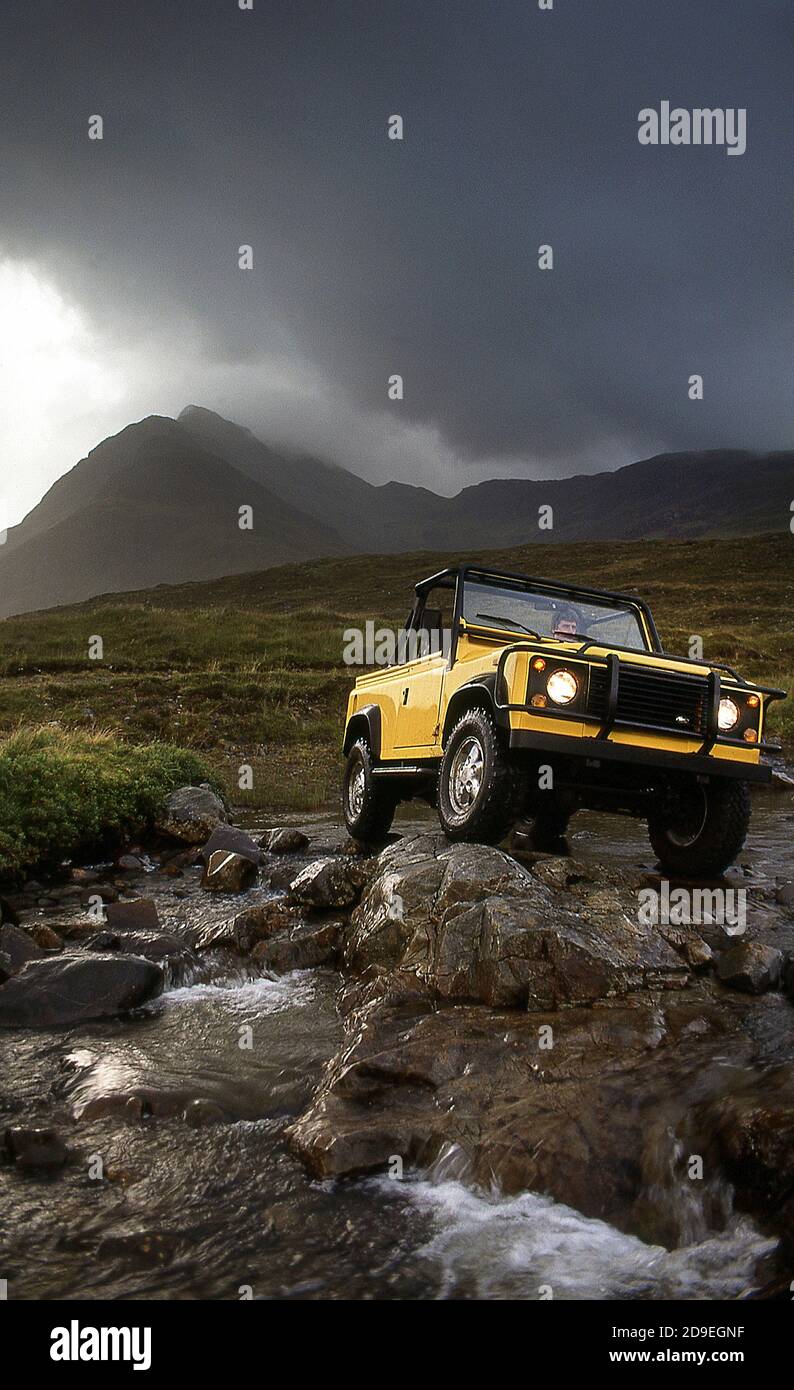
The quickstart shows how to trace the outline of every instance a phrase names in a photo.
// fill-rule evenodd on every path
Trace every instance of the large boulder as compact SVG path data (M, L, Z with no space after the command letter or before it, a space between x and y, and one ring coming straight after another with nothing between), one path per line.
M17 974L0 986L0 1028L68 1026L87 1020L111 1017L127 1012L159 994L163 986L163 976L159 967L150 961L128 956L92 955L62 956L31 961Z
M631 899L608 887L574 899L565 891L572 869L541 860L534 874L497 849L474 845L450 845L438 836L424 836L389 847L376 861L376 873L352 915L344 950L345 965L355 975L371 969L411 969L439 998L535 1009L593 1001L626 994L636 989L682 987L690 976L687 962L655 931L630 915Z
M226 812L223 803L208 786L178 788L166 798L155 822L155 828L161 833L186 844L203 844L217 827L226 822Z

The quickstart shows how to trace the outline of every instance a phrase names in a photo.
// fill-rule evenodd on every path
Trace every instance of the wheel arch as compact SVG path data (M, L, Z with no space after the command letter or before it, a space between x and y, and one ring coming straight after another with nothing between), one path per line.
M366 737L373 759L380 758L382 719L380 707L374 703L363 707L355 712L348 722L345 731L343 749L344 755L348 755L354 743L361 737Z
M462 716L473 708L483 708L496 719L496 714L494 690L496 677L495 673L474 680L459 688L451 698L446 710L441 737L442 746L445 746L451 732Z

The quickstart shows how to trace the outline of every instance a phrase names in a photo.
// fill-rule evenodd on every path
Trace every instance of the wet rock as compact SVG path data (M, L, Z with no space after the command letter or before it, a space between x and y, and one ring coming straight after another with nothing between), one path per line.
M767 1069L761 1074L737 1083L731 1093L708 1100L695 1110L688 1123L690 1132L696 1122L701 1134L707 1136L701 1150L705 1155L707 1164L720 1165L736 1188L744 1208L762 1216L775 1212L777 1228L794 1251L794 1067L786 1065Z
M310 863L291 881L288 896L291 902L308 908L321 909L336 909L350 906L358 900L363 886L369 876L368 866L355 860L343 860L332 858L325 858Z
M773 790L788 791L794 789L794 778L787 772L781 769L773 768L770 786Z
M44 955L44 950L21 928L9 924L0 927L0 951L9 962L8 971L9 975L13 975L20 971L27 962L40 958Z
M168 861L161 866L160 872L166 876L173 878L184 877L184 869L177 863L173 861Z
M553 892L535 873L531 875L500 850L470 845L451 845L439 837L423 836L386 849L375 862L375 875L351 919L344 950L345 965L355 974L370 969L411 968L441 999L478 1001L494 1005L538 1009L602 999L639 989L684 986L690 974L685 963L657 933L630 917L615 890L603 890L572 911L566 895ZM559 889L564 878L555 872L550 881Z
M284 974L294 970L336 966L342 937L343 925L342 921L329 921L320 925L304 924L292 928L287 936L278 936L258 942L253 948L252 957L257 965L276 974Z
M179 788L167 797L155 821L155 827L161 833L188 844L203 844L216 828L226 822L226 812L222 801L207 786Z
M267 852L279 854L300 852L309 846L309 837L295 827L278 827L265 832L260 841L260 846Z
M682 956L693 971L702 971L707 969L713 964L714 954L710 945L702 939L700 935L685 928L660 925L655 928L668 944Z
M206 865L214 852L223 850L250 860L254 865L259 865L262 859L262 851L250 835L242 830L225 824L220 826L214 831L201 851L201 859Z
M679 1104L680 1078L673 1066L651 1081L644 1072L665 1033L664 1015L650 1002L533 1015L469 1004L437 1010L417 986L386 989L377 981L356 991L356 1004L346 1019L346 1044L326 1072L308 1110L286 1131L289 1144L316 1177L338 1177L385 1168L396 1154L408 1165L431 1165L451 1144L460 1148L469 1180L489 1189L496 1182L506 1193L528 1190L543 1191L591 1216L622 1223L643 1189L639 1165L625 1156L641 1153L647 1121L643 1106L655 1106L661 1116ZM686 1068L698 1067L697 1045L689 1042L681 1057ZM553 1045L541 1046L544 1035Z
M99 897L104 903L113 902L117 902L119 898L119 892L113 885L103 882L101 882L91 887L89 897Z
M0 1027L37 1027L66 1026L89 1019L112 1017L135 1008L160 993L163 983L162 972L156 964L136 957L64 955L27 962L20 972L0 986Z
M116 862L117 869L126 872L138 873L143 871L145 867L143 860L136 855L128 854L122 854Z
M256 878L257 864L243 855L225 850L215 850L208 857L200 885L204 890L236 893L244 891Z
M786 907L794 910L794 883L788 882L779 885L776 891L776 898L777 902Z
M10 957L5 953L0 950L0 985L9 979L14 972Z
M81 945L86 942L91 940L96 934L104 929L104 921L92 913L86 916L74 918L69 921L57 922L57 933L64 938L67 942Z
M348 856L370 857L373 852L371 845L348 836L333 846L332 852L339 855ZM402 837L391 834L387 839L386 844L391 843Z
M64 943L62 937L50 926L42 922L29 922L26 927L27 933L43 951L59 951L63 949Z
M742 941L721 954L717 961L717 974L720 981L734 989L753 994L760 994L777 986L780 980L783 966L783 954L777 949L759 942Z
M279 933L285 933L304 921L302 909L274 900L247 909L233 918L210 924L202 930L195 942L195 949L199 951L215 948L229 948L240 955L248 955L257 942Z
M26 1168L60 1168L70 1161L71 1153L56 1130L49 1128L12 1127L5 1131L5 1146L9 1155L18 1166Z
M74 867L70 873L70 877L73 882L85 887L93 884L99 881L100 875L97 871L82 867Z
M210 1125L224 1122L228 1118L220 1105L206 1098L197 1098L188 1103L184 1112L184 1121L190 1128L202 1128Z
M184 956L186 952L185 942L171 933L133 930L116 933L109 931L100 931L89 943L91 951L117 951L157 962Z
M108 902L105 907L105 916L108 929L115 932L122 931L158 931L160 926L157 905L152 898L138 898L126 901Z

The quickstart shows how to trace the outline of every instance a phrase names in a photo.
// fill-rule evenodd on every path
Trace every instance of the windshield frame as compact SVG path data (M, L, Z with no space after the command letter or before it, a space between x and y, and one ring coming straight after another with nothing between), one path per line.
M516 641L579 641L583 646L602 646L614 649L664 655L664 650L650 610L645 602L634 595L601 590L587 586L568 584L488 567L480 564L462 564L441 571L416 585L417 600L420 607L426 593L440 582L455 583L456 591L453 642L451 661L455 660L455 651L462 620L472 630L487 632L511 632ZM551 598L564 598L575 604L577 600L629 610L635 614L645 647L625 648L610 642L606 635L602 640L594 636L544 637L532 638L518 629L500 628L485 624L480 627L463 618L464 590L467 581L483 581L495 586L504 580L509 588L517 587Z

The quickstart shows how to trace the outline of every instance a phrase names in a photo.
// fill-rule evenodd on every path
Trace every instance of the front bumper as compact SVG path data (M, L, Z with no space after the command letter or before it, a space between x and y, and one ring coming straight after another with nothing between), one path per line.
M617 763L704 776L736 779L762 784L771 782L772 768L766 764L724 759L693 753L678 753L670 750L656 749L639 745L614 743L604 739L572 737L525 730L510 730L509 745L512 750L563 756L577 760L581 764L597 772L601 765Z

